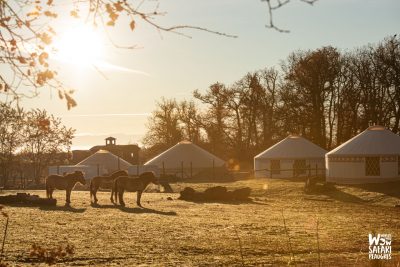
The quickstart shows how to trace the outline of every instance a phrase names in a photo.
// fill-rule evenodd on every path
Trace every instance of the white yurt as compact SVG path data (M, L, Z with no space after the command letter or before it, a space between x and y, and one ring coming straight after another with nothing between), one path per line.
M128 170L129 167L132 166L130 163L106 150L98 150L97 152L91 155L77 164L75 165L84 166L93 166L97 168L98 172L99 175L103 175L110 174L115 171L120 170Z
M325 162L324 158L327 151L306 139L300 136L294 135L290 135L276 144L254 157L254 169L256 178L268 177L277 178L286 178L297 177L310 174L313 175L325 173Z
M216 168L220 168L225 166L225 162L221 159L212 154L189 141L182 141L152 159L148 161L143 165L148 166L157 166L161 174L169 174L186 177L190 177L201 171Z
M327 182L346 184L378 183L383 182L400 180L400 136L393 133L382 126L375 125L370 127L361 133L326 154L326 167L327 165L326 178Z

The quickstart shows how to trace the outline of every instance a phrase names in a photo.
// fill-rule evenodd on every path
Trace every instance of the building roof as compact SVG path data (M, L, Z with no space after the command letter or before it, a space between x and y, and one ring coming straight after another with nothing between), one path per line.
M94 152L98 151L99 150L106 150L108 149L113 151L121 149L135 149L140 150L139 146L135 144L128 144L126 145L97 145L90 148L89 151Z
M150 160L143 165L158 165L161 169L164 161L164 168L179 168L183 162L186 168L192 163L192 168L209 168L214 166L217 167L223 166L225 163L223 160L194 144L188 141L182 141Z
M327 151L306 139L300 136L290 135L276 144L272 146L266 150L257 155L255 158L262 158L285 159L292 159L315 158L324 158Z
M368 128L364 131L341 145L329 152L326 156L335 155L399 155L400 153L400 136L388 130L382 126L376 125Z
M82 165L97 166L97 165L101 166L105 168L110 172L120 169L128 169L131 165L130 163L115 155L106 150L100 150L85 159L75 165Z

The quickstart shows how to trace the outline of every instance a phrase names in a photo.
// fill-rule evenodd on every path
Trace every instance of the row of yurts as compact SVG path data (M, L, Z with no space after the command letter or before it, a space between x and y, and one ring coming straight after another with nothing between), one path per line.
M361 133L329 152L302 137L291 135L254 157L254 171L255 177L289 178L295 176L325 174L327 182L348 184L376 183L400 180L400 136L395 134L381 126L372 126ZM188 141L184 141L179 143L150 160L143 165L132 165L126 161L105 150L100 150L74 166L49 166L49 174L70 172L74 170L80 170L85 172L85 177L89 179L95 176L107 174L119 169L126 169L130 175L136 175L146 171L153 171L158 175L164 173L180 175L185 168L185 172L195 173L205 169L222 168L226 163L221 159Z

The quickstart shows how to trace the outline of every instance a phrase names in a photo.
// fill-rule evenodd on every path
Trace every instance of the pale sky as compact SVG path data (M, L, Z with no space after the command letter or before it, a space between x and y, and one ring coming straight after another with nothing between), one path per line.
M280 33L264 27L269 19L265 3L258 0L161 0L159 9L169 13L158 22L166 25L181 24L199 26L240 36L234 39L194 30L186 30L192 39L169 33L160 33L137 20L137 29L131 32L126 21L122 21L112 35L113 40L120 44L127 45L135 44L143 48L132 50L117 49L108 44L103 48L102 61L120 68L108 68L103 71L107 79L91 67L78 68L73 63L61 62L59 72L64 83L76 89L74 96L79 105L68 112L64 101L58 100L56 92L51 96L48 90L44 90L40 97L32 100L25 100L21 103L25 108L36 107L44 108L57 116L61 117L64 124L77 130L77 136L73 141L73 148L85 148L104 143L104 138L110 135L117 137L117 144L138 143L146 130L145 124L148 116L154 108L154 103L163 96L167 98L190 99L194 89L206 90L210 84L217 82L231 84L249 72L267 67L276 66L292 52L298 50L313 49L329 45L345 50L380 41L387 36L400 33L400 0L320 0L312 6L294 0L287 6L275 12L275 24L282 28L289 29L291 33ZM148 0L147 5L154 4Z

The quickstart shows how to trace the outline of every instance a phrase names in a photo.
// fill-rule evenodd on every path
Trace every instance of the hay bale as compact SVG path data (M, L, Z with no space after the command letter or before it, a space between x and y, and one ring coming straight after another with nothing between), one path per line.
M237 189L232 192L232 200L239 200L244 201L249 200L249 197L251 192L251 188L249 187L244 187L246 188L241 188Z
M208 188L204 191L203 196L204 200L228 200L227 188L222 186L218 186L214 187Z
M179 199L186 200L194 200L196 191L193 188L189 187L185 187L183 191L180 192L180 196Z
M0 204L22 204L36 206L56 206L57 201L54 199L41 198L37 195L32 195L25 193L18 193L14 195L12 195L0 196Z

